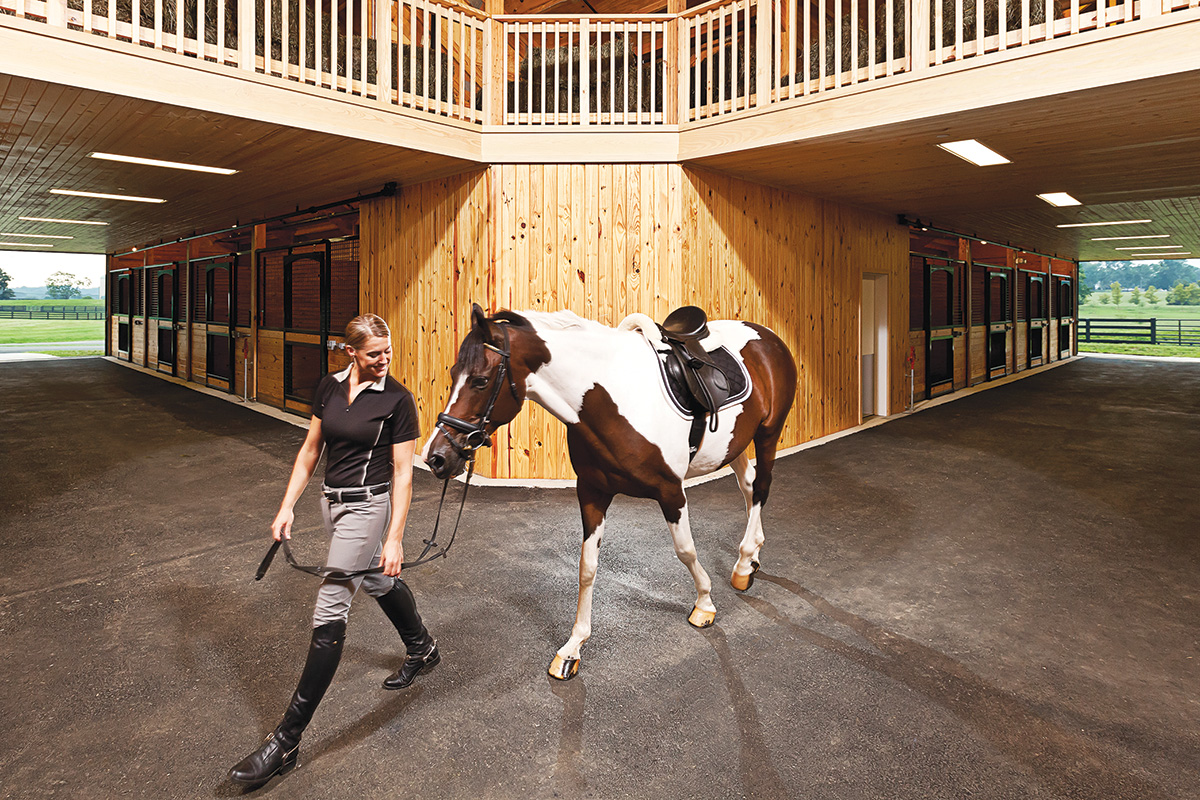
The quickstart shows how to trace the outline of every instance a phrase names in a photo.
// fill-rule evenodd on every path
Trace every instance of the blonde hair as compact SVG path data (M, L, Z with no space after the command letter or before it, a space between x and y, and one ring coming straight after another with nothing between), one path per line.
M390 330L386 322L380 317L374 314L364 314L356 317L350 321L346 327L344 337L346 345L356 350L361 349L368 339L375 337L383 337L390 338Z

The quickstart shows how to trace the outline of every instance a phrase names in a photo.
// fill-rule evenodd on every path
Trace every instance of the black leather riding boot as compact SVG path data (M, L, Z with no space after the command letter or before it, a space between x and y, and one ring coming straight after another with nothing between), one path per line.
M376 598L381 608L395 627L406 647L407 655L423 655L429 650L433 640L425 627L417 610L414 596L408 586L401 579L396 579L393 589L386 594Z
M346 622L342 620L326 624L314 629L307 659L295 692L280 724L267 738L261 746L231 769L229 775L232 780L246 784L260 784L297 766L299 740L331 682L339 663L345 639Z

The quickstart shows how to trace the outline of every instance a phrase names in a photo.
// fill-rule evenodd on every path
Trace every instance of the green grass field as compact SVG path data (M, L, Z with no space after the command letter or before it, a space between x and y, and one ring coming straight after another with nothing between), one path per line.
M0 319L0 344L18 344L28 342L51 342L99 340L104 338L105 320L48 320Z
M1161 319L1200 319L1200 306L1167 305L1163 300L1154 306L1144 302L1140 305L1134 305L1126 298L1120 305L1104 304L1093 301L1099 294L1093 294L1092 301L1079 306L1079 318L1140 319L1156 318Z
M1187 347L1160 345L1132 345L1112 344L1080 343L1079 348L1081 353L1096 353L1138 355L1164 357L1179 357L1194 358L1200 361L1200 347Z
M33 351L35 352L50 355L61 358L92 356L101 356L104 354L102 350L60 350L58 351Z
M11 306L22 307L31 309L50 306L61 307L79 308L80 310L93 308L104 309L104 301L99 299L91 298L84 299L77 298L68 300L28 299L0 300L0 307L7 307Z

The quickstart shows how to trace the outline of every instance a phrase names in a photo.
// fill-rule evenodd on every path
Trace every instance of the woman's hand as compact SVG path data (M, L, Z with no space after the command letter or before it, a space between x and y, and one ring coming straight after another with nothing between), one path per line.
M294 512L289 508L281 508L277 514L271 526L272 538L277 541L284 539L290 539L290 535L294 520Z
M402 538L398 537L390 537L385 544L381 556L380 565L383 569L384 574L393 577L400 576L403 559L403 553Z

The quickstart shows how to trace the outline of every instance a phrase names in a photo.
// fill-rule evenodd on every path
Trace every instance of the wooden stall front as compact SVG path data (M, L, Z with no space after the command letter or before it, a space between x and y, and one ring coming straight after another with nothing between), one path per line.
M904 407L903 358L908 346L906 329L908 231L890 218L676 164L624 165L502 165L403 189L399 195L362 204L363 265L359 306L385 316L394 331L397 375L416 393L423 431L429 431L449 392L449 367L468 328L471 302L493 309L569 310L613 326L635 310L660 319L680 304L705 306L712 318L734 318L764 323L784 338L797 359L800 379L796 405L783 434L784 448L855 426L861 420L859 303L864 274L887 277L888 405L893 412ZM497 447L480 455L479 473L498 478L570 478L564 426L534 406L497 434Z
M1076 263L938 232L912 230L910 241L909 343L913 362L914 397L925 399L1066 358L1074 354L1071 338L1075 314L1073 276L1077 274Z
M340 347L345 326L358 312L358 210L351 204L332 213L258 225L156 246L110 258L110 355L190 382L239 395L300 414L308 414L313 388L326 372L342 369L349 361Z

